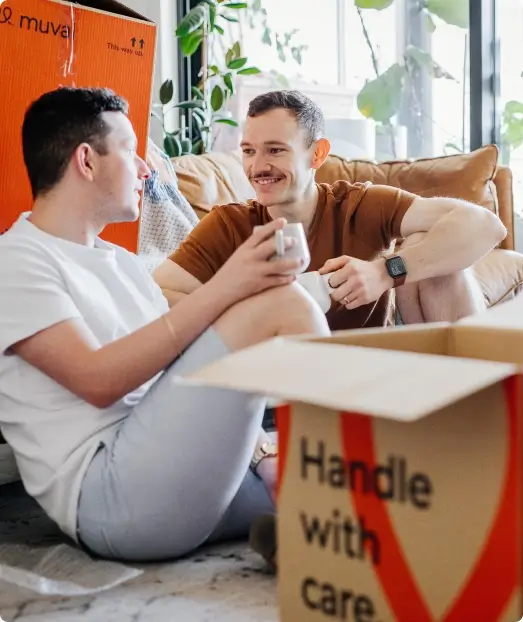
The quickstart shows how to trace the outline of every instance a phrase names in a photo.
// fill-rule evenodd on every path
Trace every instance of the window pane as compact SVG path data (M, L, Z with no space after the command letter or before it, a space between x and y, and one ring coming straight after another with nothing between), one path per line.
M264 0L262 7L267 13L268 36L275 42L276 34L281 41L285 41L285 35L294 32L290 45L283 52L287 60L283 63L279 56L277 45L265 46L262 40L266 27L258 21L254 32L244 38L244 51L250 60L265 71L274 71L284 74L291 80L298 80L310 83L338 86L338 57L336 29L337 19L337 0L323 0L322 10L317 10L319 3L309 0ZM290 59L290 47L298 47L303 45L308 46L302 53L303 60L301 66Z
M358 12L354 2L345 1L343 9L344 13L344 51L347 86L358 91L362 88L367 80L377 77L372 60L374 56L378 70L383 72L398 60L398 41L399 23L403 18L402 11L397 8L403 3L400 1L381 11L371 10L362 10ZM364 36L366 31L368 39Z
M395 0L383 10L357 9L354 0L325 0L319 12L317 0L252 0L250 17L243 16L241 28L231 33L232 40L239 38L250 65L257 65L263 74L241 78L232 113L240 120L244 118L249 101L258 94L276 88L296 88L304 92L321 106L327 120L327 137L331 140L333 152L346 157L359 157L379 160L412 157L436 156L468 149L469 98L468 89L468 0L441 0L431 2L435 11L443 15L445 20L425 10L419 0ZM425 2L430 8L431 0Z
M470 117L469 84L469 46L468 29L449 24L434 16L434 21L437 25L435 30L430 39L432 57L449 76L431 79L432 91L432 112L431 116L432 136L432 148L427 149L432 153L426 155L441 155L458 151L469 151L469 121Z
M384 10L358 10L354 2L344 2L343 6L344 20L343 52L345 83L351 95L351 105L341 119L327 120L327 126L331 131L329 138L333 144L333 150L346 157L364 157L380 160L405 156L397 142L391 139L397 132L396 114L392 116L389 129L384 132L380 131L384 126L375 120L382 112L383 104L395 97L386 88L376 88L373 95L364 102L358 102L358 96L367 83L382 79L386 73L400 67L401 51L399 41L404 13L402 9L403 0L397 0ZM399 130L406 149L405 133ZM398 95L401 89L398 82Z
M523 32L523 0L498 0L497 4L498 22L498 34L500 42L500 94L502 117L501 137L502 141L501 150L501 163L511 166L514 178L514 192L515 210L521 214L523 209L523 60L518 52L521 48L521 44Z

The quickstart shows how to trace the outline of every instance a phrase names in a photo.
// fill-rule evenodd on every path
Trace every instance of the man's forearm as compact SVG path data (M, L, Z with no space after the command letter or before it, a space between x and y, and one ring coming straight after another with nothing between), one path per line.
M100 398L101 406L108 406L149 380L164 369L226 310L230 303L215 291L214 283L210 282L181 300L165 316L127 336L105 346L95 352L91 362L91 382L96 382Z
M178 303L182 300L188 295L187 293L179 292L163 288L162 287L162 292L164 296L167 300L170 308Z
M420 237L419 241L409 245L408 243L398 253L404 260L408 273L406 282L416 282L430 278L448 275L468 268L478 261L498 244L505 237L506 232L500 220L494 214L483 208L479 208L475 211L474 218L468 218L467 213L458 208L450 211L432 226L426 233L412 235Z
M178 303L184 296L191 293L201 286L202 284L196 277L170 259L167 259L157 268L153 271L152 277L160 288L171 306Z

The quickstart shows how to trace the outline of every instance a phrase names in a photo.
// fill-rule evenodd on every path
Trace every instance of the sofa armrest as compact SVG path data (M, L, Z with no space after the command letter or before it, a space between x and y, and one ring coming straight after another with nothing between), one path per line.
M486 303L489 308L513 298L518 293L523 290L523 254L511 250L499 249L493 250L480 260L474 267L474 273L480 285L484 295Z
M505 166L500 166L497 171L494 180L498 201L498 215L507 229L507 236L499 246L500 249L511 250L515 250L514 225L514 211L513 188L513 177L511 169Z

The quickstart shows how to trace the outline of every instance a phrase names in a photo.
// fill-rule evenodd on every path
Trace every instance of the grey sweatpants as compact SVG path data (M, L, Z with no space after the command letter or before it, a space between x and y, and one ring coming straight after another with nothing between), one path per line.
M228 350L215 330L210 328L183 353L154 385L142 401L119 427L112 442L101 447L90 464L82 485L78 510L78 538L87 549L101 557L134 561L154 561L174 558L188 553L204 543L246 536L253 518L263 513L274 513L274 507L262 482L248 469L261 426L266 400L260 397L228 390L182 385L175 377L185 375L227 354Z

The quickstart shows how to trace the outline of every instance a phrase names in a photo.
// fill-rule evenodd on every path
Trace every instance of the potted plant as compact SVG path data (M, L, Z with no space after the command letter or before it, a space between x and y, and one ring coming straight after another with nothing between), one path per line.
M238 39L231 44L226 30L227 24L238 24L242 17L246 18L248 26L253 29L258 25L262 25L262 43L276 47L280 59L285 61L287 53L299 64L305 46L294 45L293 38L297 30L281 35L271 29L267 21L267 14L261 4L261 0L255 0L251 3L228 0L201 0L183 19L177 27L176 34L182 54L190 57L200 48L202 57L199 85L192 87L191 99L173 104L171 108L180 111L180 128L173 131L167 131L160 117L164 130L164 149L170 157L191 153L199 154L211 151L215 140L217 128L221 125L238 126L237 122L228 111L228 102L235 93L238 77L262 73L259 68L250 64L242 51L241 43ZM160 101L164 107L172 103L175 92L173 80L166 80L160 88ZM210 55L210 49L223 49L223 58L217 58ZM213 45L218 41L221 45Z

